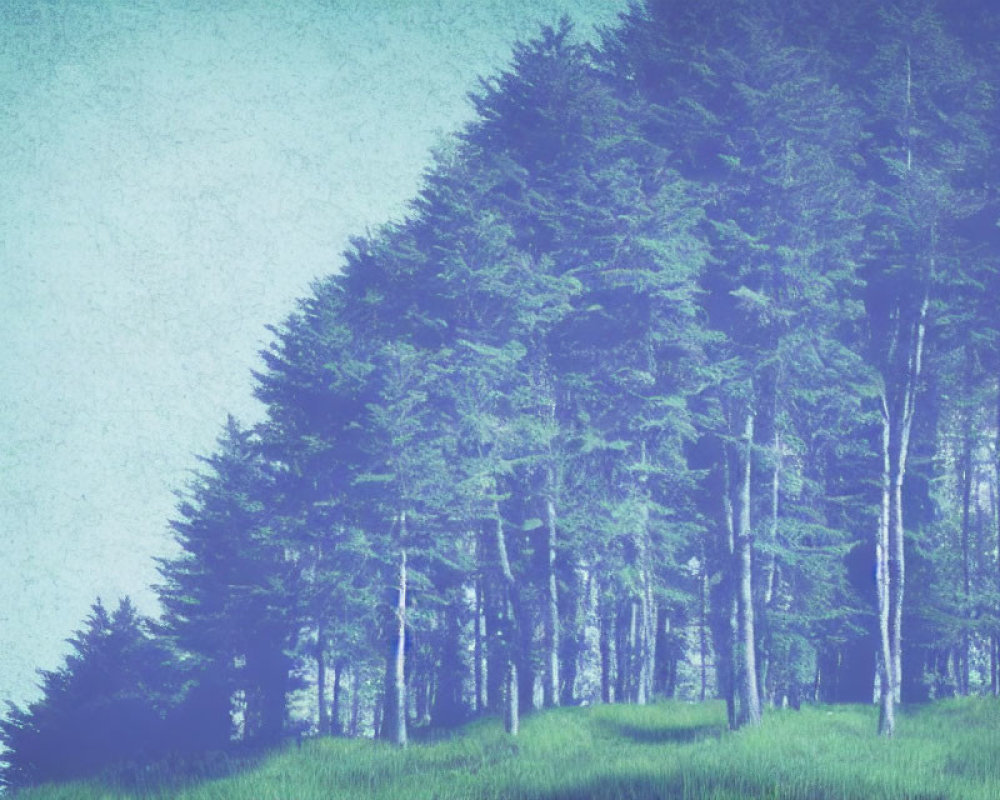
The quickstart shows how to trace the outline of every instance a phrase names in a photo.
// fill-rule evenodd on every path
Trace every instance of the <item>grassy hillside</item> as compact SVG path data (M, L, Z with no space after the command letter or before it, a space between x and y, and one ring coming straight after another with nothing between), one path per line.
M801 799L1000 798L1000 702L988 698L945 702L902 713L897 739L888 742L875 737L875 709L864 707L814 707L769 713L762 728L731 734L724 730L723 708L719 704L692 705L669 703L648 707L617 706L558 710L528 716L517 741L507 738L495 720L475 722L447 741L414 745L404 751L370 741L312 740L244 765L215 764L216 769L233 766L233 774L184 786L155 786L155 772L123 773L98 782L38 788L18 796L24 800L88 800L148 797L194 800L323 800L369 798L402 798L408 800L489 798L547 800L582 798L793 798Z

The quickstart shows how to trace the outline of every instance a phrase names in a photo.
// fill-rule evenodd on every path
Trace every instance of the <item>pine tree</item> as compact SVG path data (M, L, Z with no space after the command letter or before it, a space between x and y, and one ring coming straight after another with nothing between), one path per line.
M3 786L14 789L93 774L112 765L138 759L152 759L177 746L166 721L180 687L180 677L165 646L151 636L151 621L139 615L130 600L124 597L114 611L110 613L99 599L94 603L82 629L67 641L73 647L63 666L53 671L40 671L43 696L23 709L10 703L6 718L0 722L0 741L7 749L2 758L7 762L0 776Z
M271 742L283 733L291 664L287 654L297 634L296 607L293 601L295 567L272 536L273 477L260 454L258 438L230 418L219 442L219 453L205 460L210 470L195 481L188 498L178 506L179 519L171 523L184 554L160 565L165 584L158 588L165 611L164 634L177 650L192 682L192 704L204 718L191 723L217 746L229 740L232 705L239 696L243 718L243 737Z

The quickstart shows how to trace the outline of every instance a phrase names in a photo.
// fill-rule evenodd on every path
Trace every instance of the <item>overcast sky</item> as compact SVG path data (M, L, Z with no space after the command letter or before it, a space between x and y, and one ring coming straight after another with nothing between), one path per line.
M508 62L511 45L568 12L583 33L613 20L626 3L615 0L297 0L282 5L270 0L101 0L0 0L0 701L33 699L36 667L56 668L97 595L110 604L129 593L147 613L157 610L149 585L157 580L153 557L172 553L167 523L200 455L211 453L228 411L247 424L260 418L250 374L269 338L264 325L280 323L315 278L337 270L349 237L399 215L416 191L431 148L471 116L465 93Z

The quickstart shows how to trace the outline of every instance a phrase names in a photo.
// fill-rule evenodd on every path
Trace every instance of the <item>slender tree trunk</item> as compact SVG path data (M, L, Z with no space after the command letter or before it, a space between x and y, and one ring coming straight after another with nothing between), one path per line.
M961 540L963 587L963 616L961 668L959 679L959 692L964 696L969 695L970 673L970 651L969 618L971 607L970 522L971 524L972 472L972 430L971 409L966 413L963 434L962 473L962 507ZM971 387L971 381L967 379L967 389Z
M484 680L483 659L484 655L482 627L483 623L483 591L481 578L477 575L474 588L475 600L475 609L473 623L473 658L474 688L474 709L477 714L481 713L486 705L484 694Z
M329 733L335 736L340 736L343 732L343 727L341 723L341 682L344 664L341 659L335 659L333 669L333 696L330 717L330 724Z
M994 514L996 551L997 555L995 567L995 585L998 597L1000 597L1000 375L998 375L996 402L996 436L994 446L994 473L993 488L991 494ZM994 632L996 658L994 659L998 676L994 682L994 694L1000 697L1000 630ZM995 611L1000 617L1000 607Z
M883 413L881 442L883 459L881 482L881 499L878 535L876 545L876 578L880 649L878 662L879 670L879 735L893 737L895 729L894 702L895 702L892 641L890 634L890 582L889 559L890 534L891 482L890 446L890 421L888 404L884 396L882 402Z
M408 696L412 698L413 714L408 716L408 719L413 719L420 724L427 724L431 717L431 706L433 691L433 681L431 671L426 665L421 664L418 668L411 659L411 669L412 677L410 678Z
M506 672L506 665L508 644L505 637L506 587L492 569L489 576L483 576L483 597L486 662L485 679L486 708L493 713L502 713L503 707L504 677Z
M395 743L402 748L407 745L407 710L406 661L405 649L406 635L407 571L407 561L406 550L402 549L400 556L397 614L398 626L394 670L394 691L396 696ZM406 512L401 515L401 534L405 540Z
M591 580L589 567L578 565L570 572L573 581L567 602L566 592L561 595L563 606L572 605L572 613L567 615L570 619L571 628L568 632L564 629L560 629L560 704L565 705L573 705L576 700L576 681L580 666L580 660L586 648L585 630L591 607Z
M640 582L639 619L638 666L636 678L636 703L644 704L652 700L652 688L655 658L655 628L656 611L653 600L652 577L648 523L649 510L648 504L644 503L642 529L640 533L640 547L639 551L640 567Z
M653 695L666 698L671 698L675 697L678 654L678 650L675 643L674 621L669 609L662 604L658 604L655 611L654 658L654 667L652 687Z
M629 604L628 642L626 658L626 672L627 678L626 691L629 703L637 704L640 698L641 646L640 640L641 636L639 619L640 613L640 601L632 599Z
M546 614L546 629L548 649L547 680L544 693L546 706L558 706L560 701L559 680L560 676L559 657L559 644L560 640L558 594L556 571L556 540L557 532L555 503L550 496L546 501L547 527L548 532L547 549L548 592ZM550 472L549 478L550 488L555 483Z
M936 222L930 221L927 274L923 276L923 297L913 322L905 320L904 310L897 304L892 315L893 322L883 376L882 408L883 422L883 459L882 512L880 516L876 565L882 660L884 664L880 669L880 713L879 732L887 737L894 734L894 703L899 702L902 682L902 626L905 589L905 559L902 493L919 381L922 369L923 349L930 287L934 279L937 237ZM908 45L904 53L904 103L902 113L902 126L906 173L913 169L913 65Z
M770 677L774 645L769 616L774 596L777 571L777 559L775 550L778 536L780 485L782 464L781 443L777 420L777 408L774 412L774 431L770 520L768 535L769 548L764 557L759 604L761 618L756 620L761 642L761 650L759 664L759 673L762 705L767 698L773 703L779 699L774 691L776 684Z
M893 685L895 701L899 703L902 673L901 661L902 651L902 618L905 584L905 561L903 507L903 489L919 382L922 371L923 349L927 313L929 304L929 289L925 289L925 293L918 315L914 337L915 341L909 358L903 397L903 406L893 485L890 569L893 611ZM934 235L932 231L930 274L934 273Z
M536 620L535 612L541 612L544 617L544 611L523 600L516 588L512 586L511 597L514 610L513 617L516 622L514 629L516 635L514 654L516 659L519 696L519 707L521 715L528 713L535 708L536 668L534 646L534 635L537 627L544 627L544 620ZM543 665L541 683L544 684L544 667ZM540 653L540 661L544 662L544 653Z
M892 617L891 621L892 643L892 685L895 703L900 703L901 697L902 669L901 665L902 647L902 613L905 590L905 563L902 494L904 478L904 464L899 462L894 470L893 483L892 504L890 517L892 521L889 566Z
M372 724L375 737L381 739L385 739L385 727L386 723L385 716L385 700L383 696L381 702L375 702L372 712ZM385 690L383 687L383 695Z
M356 662L351 668L351 702L349 726L349 737L354 738L358 737L360 714L360 686L359 669Z
M735 698L735 662L737 619L737 610L735 564L735 520L732 506L729 455L728 448L724 447L720 467L720 495L722 508L721 553L721 576L712 594L710 604L715 622L712 627L715 655L716 681L719 695L726 703L728 725L732 731L737 728L737 720Z
M748 410L744 424L743 441L744 447L740 493L739 517L735 543L739 585L737 593L739 654L738 669L739 674L738 689L740 708L737 722L739 726L760 724L761 718L760 702L757 676L752 571L752 542L750 526L751 469L754 423L754 413Z
M316 658L317 666L317 682L316 686L318 715L318 731L320 736L325 736L329 734L329 721L326 697L326 641L325 628L321 620L317 628Z
M520 692L516 649L518 632L516 622L513 594L515 587L515 580L511 569L503 523L498 501L494 500L496 543L502 580L504 586L505 608L504 636L506 651L506 661L504 677L504 717L505 729L508 734L515 736L519 733L519 714Z
M883 510L878 541L884 546L884 552L878 560L877 568L883 572L882 580L878 580L880 625L884 613L888 618L888 648L883 644L883 659L887 661L888 685L891 701L882 698L879 730L882 735L892 736L894 731L894 716L891 705L900 701L902 669L902 615L905 590L905 543L902 499L911 433L922 367L924 338L929 300L929 284L934 272L936 236L932 227L930 250L929 275L923 298L909 337L900 337L902 321L898 319L894 339L906 338L908 342L904 362L899 368L893 367L896 344L890 346L889 370L898 370L886 378L895 387L893 394L885 391L882 396L883 438Z
M652 598L652 584L648 572L643 575L643 591L640 600L640 632L639 665L637 679L636 702L641 705L652 702L653 696L653 682L655 669L656 623L656 608Z
M629 649L628 636L629 631L627 610L621 601L618 601L614 617L614 635L612 639L614 650L614 703L628 702L629 669L628 656Z
M639 662L636 679L636 702L642 705L652 700L653 675L655 666L656 613L653 597L653 569L651 553L650 518L650 501L646 484L645 469L648 465L648 455L645 438L640 443L640 461L644 469L637 489L640 505L640 521L636 545L637 549L640 584L640 618L639 645L637 653Z
M606 607L600 615L599 626L599 640L601 699L602 703L608 704L612 702L612 688L611 669L612 665L611 640L612 615Z
M699 578L699 664L700 684L699 701L705 703L707 692L708 630L708 574L704 548L703 546L699 568L700 573Z
M517 736L519 732L519 693L518 670L516 660L510 658L507 663L504 681L504 721L505 731L512 736Z

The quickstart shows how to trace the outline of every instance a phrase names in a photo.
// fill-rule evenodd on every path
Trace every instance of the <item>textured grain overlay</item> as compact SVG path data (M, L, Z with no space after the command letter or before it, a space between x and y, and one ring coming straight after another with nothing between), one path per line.
M611 24L624 3L563 0L304 0L292 3L129 0L98 2L0 0L0 537L0 700L33 698L34 669L57 667L69 636L99 594L110 604L125 592L153 612L154 556L172 552L166 524L199 454L208 454L228 412L249 423L260 414L250 392L257 351L269 340L264 325L280 323L313 279L336 269L348 238L401 213L415 192L430 149L471 114L465 93L506 63L513 43L567 12L589 36L592 23Z

